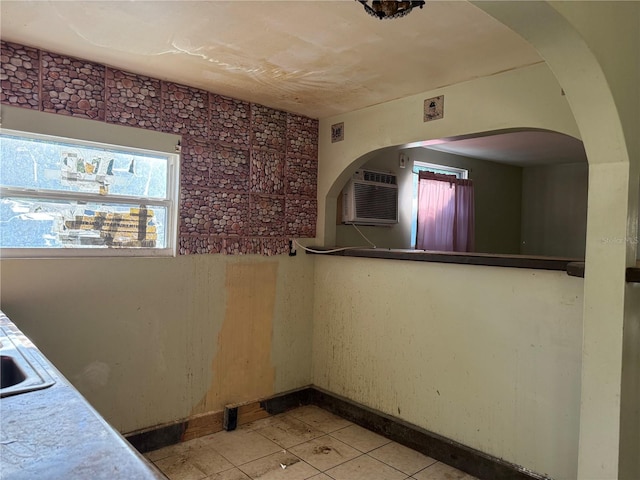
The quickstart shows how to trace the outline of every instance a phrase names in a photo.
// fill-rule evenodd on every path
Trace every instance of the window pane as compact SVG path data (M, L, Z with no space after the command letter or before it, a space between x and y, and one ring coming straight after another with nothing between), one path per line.
M137 204L85 203L70 201L4 197L0 201L0 245L4 248L120 248L166 248L166 234L167 208L160 206L147 207Z
M121 195L162 199L167 198L167 186L168 158L160 155L152 155L91 146L7 135L1 135L0 140L0 186L88 193L107 195Z

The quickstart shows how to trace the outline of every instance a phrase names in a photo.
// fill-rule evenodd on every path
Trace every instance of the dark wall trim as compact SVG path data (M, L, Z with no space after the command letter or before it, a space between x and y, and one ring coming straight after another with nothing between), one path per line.
M314 388L310 386L300 389L292 390L276 396L260 401L260 406L270 414L275 415L300 406L312 404L314 399Z
M261 408L272 415L279 414L302 405L316 405L361 426L378 433L390 439L483 480L549 480L548 478L529 471L523 468L471 448L421 428L314 386L310 386L287 392L259 402ZM189 422L185 421L166 426L162 426L126 436L127 440L142 453L179 443Z
M567 265L567 274L571 276L584 278L585 272L585 262L572 262Z
M567 274L571 276L580 277L584 278L585 274L585 262L572 262L567 265ZM627 267L625 275L625 279L627 283L640 283L640 267Z
M128 442L140 452L144 453L172 445L194 438L194 435L200 436L223 430L224 426L223 412L213 412L209 415L196 417L196 419L187 419L142 430L132 432L124 435ZM289 391L270 398L261 400L252 404L262 409L269 415L279 414L287 410L311 403L313 390L310 386ZM205 425L205 428L193 428L194 421L209 416L211 421L206 422L214 425ZM255 417L242 421L242 407L236 407L236 424L241 424L251 420ZM215 424L216 417L220 417L219 428ZM185 435L191 429L195 430L192 435Z
M350 421L382 435L396 442L418 451L430 457L484 480L541 480L549 478L536 474L516 465L509 463L403 421L361 405L317 387L313 387L313 403Z
M478 265L517 268L537 269L563 271L567 271L567 265L580 259L548 257L542 257L518 255L507 255L472 253L458 253L387 249L350 249L325 254L339 256L350 257L373 258L427 262L472 265ZM332 250L324 247L313 247L313 251ZM306 251L311 254L321 254L312 252Z
M125 435L126 440L140 453L144 453L182 442L181 438L187 427L188 422L184 421L169 425L153 427L144 431L135 432Z
M383 259L456 264L475 265L565 271L570 276L584 278L585 272L585 262L577 259L549 257L540 257L517 255L502 255L492 254L436 252L409 250L377 249L353 249L331 252L333 248L319 247L311 247L319 252L306 251L308 254ZM626 283L640 283L640 267L627 267L626 272Z
M626 281L630 283L640 283L640 268L638 267L628 267L626 270Z

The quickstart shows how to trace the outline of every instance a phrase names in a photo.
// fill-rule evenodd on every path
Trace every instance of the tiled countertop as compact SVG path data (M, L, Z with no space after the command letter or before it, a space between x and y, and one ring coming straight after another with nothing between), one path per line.
M124 438L105 421L4 314L0 311L0 327L11 335L55 382L51 387L0 398L0 479L25 480L52 478L70 480L111 480L162 479L166 478L129 445Z

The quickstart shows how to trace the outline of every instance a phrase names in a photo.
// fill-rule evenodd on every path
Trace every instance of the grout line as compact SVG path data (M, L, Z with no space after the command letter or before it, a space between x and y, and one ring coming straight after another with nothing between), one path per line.
M384 461L374 457L368 454L364 454L367 456L372 459L384 464L385 465L401 473L410 477L415 474L421 472L423 469L417 471L412 474L408 474L388 463ZM425 469L428 468L429 467L425 467Z
M247 430L258 433L263 438L275 444L285 452L297 458L302 462L310 466L331 478L327 471L336 468L349 462L365 456L369 458L382 463L403 475L407 475L404 480L415 480L412 476L442 462L436 461L412 474L408 474L385 462L370 455L370 453L393 442L385 436L381 436L389 441L388 442L367 452L363 452L354 446L335 437L332 434L351 427L354 424L339 428L330 432L322 432L308 423L303 421L288 412L272 416L272 418L283 417L289 417L294 420L298 421L309 427L313 430L322 433L322 435L301 442L290 447L285 447L267 437L256 429ZM322 438L329 437L346 445L358 452L356 456L323 470L290 451L290 449ZM238 465L233 462L212 446L207 446L212 450L226 460L232 467L223 471L227 471L235 468L248 475L249 475L242 467L259 460L266 458L280 452L273 452ZM153 461L154 464L172 456L181 456L185 457L190 465L205 474L194 464L190 462L189 456L182 453L173 453ZM259 429L267 428L268 425Z
M448 465L440 461L436 461L417 471L409 475L390 464L380 459L373 457L371 453L393 442L391 439L372 431L365 427L360 427L365 430L373 433L387 440L387 443L365 452L346 442L333 436L333 434L351 427L356 424L351 421L349 425L327 432L323 432L296 416L292 415L297 409L274 415L269 419L275 419L287 417L295 421L300 422L314 431L321 433L322 435L306 440L286 448L255 429L247 429L247 431L258 433L262 437L275 445L281 450L297 458L301 462L310 466L319 471L330 478L334 478L327 473L328 471L365 456L381 463L406 476L403 480L416 480L413 476L422 472L438 464ZM324 470L315 466L290 450L291 449L323 438L328 437L344 444L358 452L356 456L332 466ZM235 468L248 475L250 475L242 468L249 464L276 454L281 452L273 452L248 461L238 465L227 458L212 445L205 447L210 449L227 461L232 467L223 471L228 471ZM180 456L186 458L187 463L201 471L196 465L190 462L188 450L182 453L174 453L152 461L155 465L163 460L172 456ZM332 413L320 407L317 407L322 411ZM242 426L246 427L256 422L252 422ZM261 430L271 425L267 425L258 429ZM415 449L410 449L419 453ZM234 432L226 432L231 434ZM476 478L471 476L468 478Z
M261 460L278 453L283 453L281 452L274 452L272 453L271 453L244 463L240 465L235 465L234 463L234 467L239 469L244 473L249 476L249 473L245 472L241 467L245 466L254 462ZM297 458L302 462L311 466L313 466L298 456L287 450L286 453L292 455ZM317 467L312 467L315 468Z
M359 455L332 466L328 468L325 470L321 470L323 474L324 473L328 475L326 472L333 469L352 461L362 457L366 455L367 454L359 454ZM320 470L319 467L318 470ZM313 467L316 468L318 467Z

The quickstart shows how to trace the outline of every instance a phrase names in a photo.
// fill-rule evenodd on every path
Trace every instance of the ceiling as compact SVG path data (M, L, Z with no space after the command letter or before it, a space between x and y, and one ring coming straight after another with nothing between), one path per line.
M423 142L420 146L433 150L518 166L547 165L551 164L587 162L586 152L582 141L561 133L546 131L533 130L529 131L510 132L462 139L442 140Z
M352 0L244 1L140 1L29 1L1 0L0 5L2 39L94 61L124 70L172 81L315 118L324 118L445 86L542 62L534 48L506 27L467 1L429 1L423 10L414 10L405 18L382 21L367 15L361 5ZM491 136L474 141L455 142L460 154L482 155L492 148ZM503 142L500 155L512 156L514 137L497 137L492 139L494 147ZM526 140L529 149L533 142Z
M422 10L414 10L405 18L381 21L366 14L362 5L352 0L322 1L23 1L1 0L1 34L3 39L98 62L129 71L205 89L214 92L317 118L343 113L444 86L541 62L541 58L531 46L505 26L466 1L429 1Z

